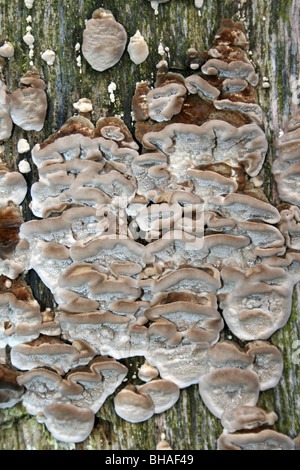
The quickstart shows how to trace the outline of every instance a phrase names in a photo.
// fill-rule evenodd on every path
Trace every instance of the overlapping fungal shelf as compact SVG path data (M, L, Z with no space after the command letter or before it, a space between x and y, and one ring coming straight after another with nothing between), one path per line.
M298 185L296 166L299 150L298 119L291 121L289 133L280 140L280 154L274 165L280 196L287 204L278 209L269 203L262 189L260 177L268 145L262 126L262 111L257 103L255 89L259 79L248 55L248 41L243 25L224 19L202 68L186 77L169 71L165 60L158 64L156 82L152 89L147 82L138 82L132 103L135 120L135 140L120 117L100 118L95 126L86 115L73 116L55 133L32 149L32 159L38 171L38 180L31 188L31 208L34 219L23 223L18 210L26 191L22 175L0 170L1 251L0 306L0 347L10 346L10 361L17 373L1 368L1 406L11 406L21 399L29 413L45 424L56 439L67 442L82 442L92 432L95 416L109 395L114 394L115 411L122 418L133 423L142 422L176 405L182 388L197 384L201 398L212 414L221 420L224 430L218 442L218 449L295 449L295 441L273 430L277 415L257 407L260 392L278 386L284 365L281 351L271 343L270 337L288 321L291 310L293 288L300 278ZM116 64L125 49L126 32L109 13L100 9L86 25L83 53L94 69L101 71ZM11 115L15 125L40 130L45 118L45 84L34 72L21 79L22 89L11 96ZM54 296L57 307L55 314L42 311L19 276L32 268ZM122 48L106 66L94 47L95 39L113 28L122 38ZM38 123L25 124L26 115L18 116L19 102L26 100L27 93L42 106ZM145 357L137 381L124 385L128 370L122 363L123 359L137 356ZM0 91L0 111L5 114L7 94L4 84ZM236 337L236 341L219 340L225 326ZM8 225L13 234L5 238Z
M5 63L1 57L0 67L0 142L7 141L11 136L14 124L24 130L29 131L41 131L45 122L48 105L46 92L45 92L47 85L35 67L31 66L27 73L20 79L19 88L10 93L5 83L3 75L3 71L5 67Z

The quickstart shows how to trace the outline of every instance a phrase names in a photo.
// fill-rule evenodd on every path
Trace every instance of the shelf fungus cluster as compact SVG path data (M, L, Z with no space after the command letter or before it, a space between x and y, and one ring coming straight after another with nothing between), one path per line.
M277 208L268 202L259 181L268 145L262 126L262 112L256 100L257 75L248 55L248 41L242 24L224 20L204 63L198 72L186 77L169 71L165 61L158 63L156 83L152 89L147 82L138 82L132 104L135 118L135 139L119 117L103 117L94 125L86 116L73 116L55 133L32 149L32 159L37 169L38 179L31 187L31 211L36 219L23 222L17 208L25 194L24 178L3 170L0 180L0 202L4 217L1 221L0 346L10 346L10 364L19 372L1 396L8 406L21 398L27 410L45 424L56 439L69 442L81 442L92 432L95 415L109 395L114 394L114 406L119 417L134 423L144 421L175 406L181 389L197 383L202 399L212 414L222 420L224 431L218 442L219 448L295 448L295 441L273 430L276 414L257 407L260 392L276 387L282 375L283 359L281 351L271 343L271 335L286 324L290 316L293 288L300 278L299 227L300 214L297 205L297 171L288 165L298 165L298 121L292 121L288 134L280 142L280 155L274 165L278 170L278 185L286 205ZM101 9L87 25L83 53L93 62L92 46L97 42L99 30L125 42L125 33L111 16L105 16ZM52 293L57 306L55 312L41 312L30 291L18 278L32 268ZM123 383L128 371L121 361L134 355L146 359L138 374L138 379ZM39 79L30 77L21 83L33 94L44 90ZM106 56L112 57L112 50L104 50L92 67L104 70ZM244 347L222 335L224 327L228 328ZM116 60L123 51L111 44ZM6 227L11 228L12 236L6 240Z

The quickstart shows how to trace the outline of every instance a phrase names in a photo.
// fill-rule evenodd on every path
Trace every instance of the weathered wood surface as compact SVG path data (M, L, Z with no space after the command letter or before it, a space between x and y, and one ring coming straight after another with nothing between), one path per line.
M265 191L271 202L279 203L269 166L274 157L278 137L286 128L288 119L295 114L300 98L300 46L299 0L205 0L199 12L194 6L194 0L173 0L159 7L157 16L147 0L46 0L35 0L33 8L29 11L22 0L0 0L0 31L15 47L15 57L7 62L5 77L10 92L16 89L20 78L29 68L28 46L21 39L26 34L27 16L32 15L32 33L35 37L34 64L47 82L49 107L46 124L42 132L26 132L16 127L11 139L5 144L5 158L12 168L17 168L18 158L16 147L19 137L26 137L31 145L42 141L61 126L74 112L72 104L82 97L91 99L94 106L93 121L104 115L120 115L134 132L131 110L131 101L136 82L147 79L154 81L157 62L162 58L158 51L159 44L169 48L167 59L172 70L186 74L191 73L183 67L188 46L202 50L209 48L222 18L231 18L236 21L244 21L249 35L251 54L261 80L257 88L259 102L265 113L264 128L269 141L269 150L265 165ZM163 432L173 449L216 449L216 441L222 431L219 420L212 416L201 401L196 385L181 391L180 401L167 412L140 424L129 424L115 415L112 398L108 399L97 415L94 431L85 442L73 445L55 441L43 425L38 424L34 417L29 416L20 405L0 412L0 449L20 450L25 449L154 449ZM150 54L147 62L137 66L131 62L126 52L116 66L102 73L95 72L82 57L82 69L77 66L76 58L81 53L75 51L76 44L81 43L85 19L91 18L92 12L102 6L112 11L118 21L124 25L130 38L139 29L149 44ZM270 339L283 352L285 365L283 376L277 389L261 392L259 404L266 409L274 411L279 415L276 430L295 438L299 432L299 390L299 366L292 360L294 340L300 340L300 325L297 313L297 294L289 323ZM26 278L42 307L53 307L51 295L34 273L29 273ZM48 48L56 52L55 66L49 67L39 55ZM107 88L112 81L116 83L115 102L110 101ZM137 370L139 360L125 360L132 376ZM24 215L28 221L31 217L28 198L24 205ZM26 176L29 186L36 178L36 171ZM269 88L263 88L263 77L271 84ZM228 338L231 332L224 330L222 339Z

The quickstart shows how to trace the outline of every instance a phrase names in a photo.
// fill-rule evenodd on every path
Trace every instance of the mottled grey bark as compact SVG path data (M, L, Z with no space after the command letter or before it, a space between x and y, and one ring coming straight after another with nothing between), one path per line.
M61 126L74 112L72 104L82 97L90 98L94 104L93 122L101 116L121 115L128 127L135 132L131 114L131 102L136 82L147 79L154 81L156 65L161 58L158 52L160 42L169 48L167 59L172 70L187 74L184 66L187 49L194 46L200 51L210 47L221 20L227 18L245 22L250 41L250 51L260 79L257 89L259 102L265 113L264 126L269 142L269 149L264 167L265 179L264 190L273 204L279 203L270 169L271 162L276 157L276 145L279 134L286 129L287 122L295 113L300 97L299 0L205 0L200 12L194 6L194 0L173 0L159 7L159 14L155 15L148 0L76 0L36 0L31 11L26 8L23 0L0 0L0 31L15 47L15 56L7 62L5 73L6 84L11 92L17 88L20 77L29 69L28 47L22 39L26 32L26 16L32 14L32 33L35 37L34 64L47 82L49 107L45 128L40 132L27 132L15 127L12 137L5 145L5 158L12 168L17 168L19 158L16 148L19 137L26 137L31 145L42 141ZM141 424L129 424L115 415L112 398L108 399L97 415L94 431L85 442L74 445L61 443L54 440L50 433L19 405L0 412L0 449L30 449L154 449L163 432L173 449L216 449L216 441L222 430L219 420L213 417L201 401L196 385L181 391L180 399L172 409ZM101 73L94 71L82 57L82 68L78 67L76 57L81 53L75 51L76 44L81 43L85 20L90 18L94 10L101 6L111 10L117 20L124 25L130 37L139 29L149 44L150 54L147 62L137 66L132 63L126 53L115 67ZM277 388L261 393L259 404L266 409L275 411L278 415L277 430L294 438L299 434L299 368L292 360L293 342L300 339L300 327L297 312L297 295L295 294L293 312L287 325L269 340L283 352L285 365L283 376ZM42 307L54 307L51 295L33 272L25 277ZM39 57L48 47L56 52L55 64L51 68ZM130 368L130 377L138 370L139 359L129 359L123 362ZM116 83L115 102L110 101L107 88L112 81ZM30 194L24 206L24 215L27 221L33 218L29 208ZM36 171L26 177L29 185L36 180ZM225 328L221 339L227 339L231 334ZM263 77L271 86L263 87Z

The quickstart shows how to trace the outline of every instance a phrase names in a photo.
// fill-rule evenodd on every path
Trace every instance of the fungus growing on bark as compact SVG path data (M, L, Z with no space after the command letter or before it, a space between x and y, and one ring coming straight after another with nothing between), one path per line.
M0 333L0 347L12 346L32 340L38 337L40 332L41 320L40 308L37 302L33 297L31 292L24 282L18 280L10 281L9 288L5 283L5 278L1 275L0 294L0 322L1 326Z
M97 351L89 346L87 343L81 340L74 341L72 345L67 344L55 337L41 336L29 343L18 344L11 349L11 361L14 366L20 370L30 370L39 367L47 367L55 370L60 374L67 373L70 369L80 365L86 364L97 355Z
M27 184L21 173L15 172L10 172L5 164L0 161L0 273L13 279L17 277L20 273L24 271L24 267L15 258L15 254L19 241L19 233L20 227L23 221L22 214L20 206L24 199L27 192Z
M31 9L33 7L34 1L35 0L24 0L25 6L29 9Z
M26 409L48 428L55 438L67 442L80 442L91 433L95 415L109 394L114 393L124 379L128 369L115 360L141 356L146 360L137 376L146 383L140 386L134 382L117 393L114 399L116 413L122 418L134 423L143 421L174 406L179 396L179 389L198 383L201 396L211 412L221 420L229 437L229 444L219 440L220 446L243 445L235 431L273 425L275 413L265 414L256 407L259 392L277 386L283 367L282 353L266 339L286 322L291 310L292 289L299 279L300 258L294 250L298 250L298 208L294 206L275 207L269 203L255 180L262 168L268 141L261 127L261 111L256 102L254 87L258 78L247 54L248 42L242 25L226 19L216 35L213 49L196 58L201 72L186 78L169 71L165 60L158 64L155 86L151 89L147 82L138 83L133 103L137 139L142 145L141 151L124 122L118 117L101 117L95 125L87 118L93 107L88 99L81 99L73 105L80 115L74 116L44 142L35 145L31 155L38 172L38 180L31 188L31 211L39 220L29 220L21 225L14 206L7 205L10 197L17 206L21 202L24 189L19 175L8 180L7 171L3 173L3 206L3 233L13 216L11 244L0 244L2 258L14 251L15 274L33 268L50 291L56 304L55 312L42 313L25 288L15 293L16 281L0 285L1 320L0 346L11 345L11 363L24 372L17 380L26 390L23 400ZM102 71L114 65L122 56L126 42L126 32L109 11L100 8L86 24L83 45L84 56L96 70ZM37 75L21 78L22 90L44 90L45 84ZM242 348L232 341L220 341L224 320L232 333L242 340L251 341ZM130 43L129 52L139 43L146 55L147 49L138 33ZM9 109L7 90L3 88L3 108ZM252 438L252 445L260 446L264 436ZM17 195L18 177L21 189Z
M104 273L102 267L91 263L74 263L65 269L59 280L56 297L60 304L60 298L64 296L65 290L70 291L93 300L97 300L104 309L108 308L109 304L118 300L126 298L136 300L139 296L141 291L136 280L128 276L120 276L117 280Z
M268 425L269 426L273 426L276 421L277 421L278 417L273 411L268 413L259 407L242 405L236 408L232 409L225 410L221 418L221 423L223 427L226 432L233 433L237 431L246 429L249 430Z
M186 89L184 85L177 83L170 82L168 83L149 91L147 95L147 100L148 110L150 118L158 122L170 120L173 116L177 114L181 111L183 103L186 93Z
M75 116L67 121L60 131L52 136L41 147L38 143L32 151L33 161L39 167L40 180L32 186L32 209L35 215L46 217L52 213L64 210L69 207L80 206L92 206L99 209L100 216L104 205L115 213L121 199L127 195L127 203L135 194L135 180L126 176L131 174L130 161L137 155L137 146L127 128L119 118L103 118L98 121L95 129L89 120L81 116Z
M280 255L285 255L286 248L284 245L284 237L276 227L272 225L264 223L258 222L246 222L238 222L237 226L241 233L246 232L251 239L253 247L251 251L254 256L264 257Z
M23 221L19 209L15 206L11 204L5 207L0 207L0 259L7 259L14 251L19 241L19 229Z
M146 322L143 316L143 306L139 307L139 301L132 312L126 309L126 304L131 302L126 298L122 309L122 299L114 301L110 305L110 310L100 309L96 310L97 306L90 310L74 313L74 309L70 308L71 312L68 314L68 306L62 305L58 318L62 329L63 335L67 340L72 340L78 338L84 339L102 354L107 354L118 359L125 357L129 357L143 354L148 345L147 336L147 328L143 326Z
M151 6L154 10L156 15L157 13L158 15L158 5L161 3L165 3L169 1L170 0L148 0L151 4Z
M9 203L13 203L15 206L19 206L23 201L26 195L27 191L27 184L23 176L18 172L14 172L9 171L6 165L0 163L0 207L6 207Z
M137 193L140 195L144 195L150 199L154 199L160 192L158 188L167 189L169 174L167 167L167 157L162 153L156 152L142 154L135 157L132 162L132 171L137 180Z
M258 377L254 371L227 367L229 368L220 368L201 376L199 382L199 389L201 397L208 408L216 417L221 418L224 412L229 409L235 408L240 405L255 406L257 402L259 394L259 384Z
M248 116L251 120L261 126L263 118L263 114L262 110L259 105L255 103L235 102L228 99L223 99L221 100L215 100L214 103L216 109L223 110L228 110L237 111Z
M41 58L46 62L48 66L52 66L54 64L56 56L55 52L52 50L48 49L41 54Z
M244 340L267 339L277 330L285 325L291 313L292 292L295 284L299 279L299 253L287 253L285 258L272 257L264 259L261 263L247 269L232 266L224 267L221 272L224 285L219 294L220 306L223 310L224 319L231 330L237 337Z
M92 67L94 69L101 72L115 65L121 58L125 49L127 40L127 34L123 26L117 22L111 12L102 8L100 8L94 12L91 19L86 22L86 27L83 33L82 53L87 61Z
M164 303L156 305L146 310L145 314L148 319L154 321L149 329L149 334L153 330L156 324L163 320L169 322L170 330L172 325L176 325L175 334L179 341L187 338L193 342L207 346L214 343L218 340L220 331L223 329L223 322L217 311L214 307L179 300L168 303ZM180 295L178 292L178 299L180 299Z
M157 369L153 366L152 366L147 362L145 362L141 367L139 370L138 375L139 378L145 382L149 382L149 381L154 379L157 378L157 377L159 373Z
M156 450L172 450L172 448L171 448L169 443L165 440L160 440L162 441L159 441L156 447Z
M19 154L21 154L26 153L30 151L30 147L29 143L26 139L20 138L17 144L17 149Z
M140 148L139 147L133 138L131 133L128 128L122 120L118 117L104 117L106 118L101 118L97 121L94 136L97 137L102 137L107 140L115 142L119 150L127 148L136 151ZM127 158L127 164L131 163L132 157L138 154L134 152L130 153L129 151ZM115 159L113 154L109 154L109 158ZM100 142L104 145L105 141L101 140ZM125 159L126 155L124 152L123 156ZM132 155L130 158L130 154Z
M11 100L8 89L0 76L0 141L4 141L10 138L12 132L13 124L10 114L10 100ZM2 73L2 67L0 64L0 69Z
M194 185L194 189L195 193L201 197L203 201L207 200L208 196L218 196L234 192L238 189L238 185L234 178L224 176L218 173L213 171L196 169L192 168L187 170L187 174L190 178Z
M68 247L82 240L90 241L93 237L92 233L97 233L97 226L98 220L95 215L95 209L91 208L75 207L66 211L60 216L47 219L30 221L25 223L21 226L20 233L21 240L26 239L31 247L28 262L28 269L34 268L45 284L54 292L55 292L59 276L64 269L71 264L71 261ZM77 234L74 239L74 229Z
M182 210L181 206L177 203L171 204L165 203L160 204L153 204L140 210L137 214L135 220L140 229L145 232L149 232L152 231L166 233L164 232L169 231L176 225L176 221L182 218Z
M238 221L257 220L257 219L270 224L275 224L280 221L280 215L278 210L270 204L245 194L232 193L224 197L220 196L214 197L212 201L218 211L222 213L223 216L227 217L231 217Z
M46 87L45 83L36 70L30 70L20 81L20 88L12 93L11 98L11 117L14 123L26 131L39 131L43 128L47 111L47 97L45 91Z
M84 114L88 114L93 110L93 106L91 101L89 99L85 98L81 98L77 101L79 102L74 103L73 106L79 113Z
M124 419L130 422L135 423L144 421L156 414L162 413L173 406L177 401L179 397L179 388L172 382L167 380L157 379L140 386L135 386L129 385L122 390L115 396L114 403L117 414Z
M222 434L218 440L218 450L254 450L258 451L265 450L295 450L295 445L292 439L285 435L277 432L271 429L267 429L256 433L245 433L241 434L235 433L236 434L226 433Z
M187 53L187 57L185 62L186 66L193 70L198 70L203 63L203 60L202 55L196 48L192 47L188 49Z
M148 319L152 322L149 328L149 345L145 355L148 362L159 370L161 377L177 384L179 388L184 388L194 383L198 383L200 375L206 372L207 362L206 357L208 348L218 341L219 333L223 327L223 322L217 310L216 297L212 294L197 294L187 289L183 291L161 292L156 297L156 303L145 312Z
M23 160L21 160L18 165L19 172L23 174L30 173L31 169L29 162L25 159Z
M16 404L22 400L22 396L24 392L24 388L17 383L17 374L14 370L10 369L6 366L0 364L0 409L9 408L13 407Z
M76 443L84 441L91 433L94 425L94 414L91 409L79 407L71 404L59 403L54 403L45 407L43 411L43 415L38 415L37 419L39 423L44 423L55 439L65 442Z
M154 411L156 415L162 413L173 406L179 398L180 391L177 385L168 380L158 379L157 380L153 380L143 385L137 386L137 390L141 393L149 396L154 404Z
M256 373L259 381L259 390L262 391L276 387L281 377L283 368L283 360L282 355L279 350L268 342L259 340L261 341L254 341L249 343L242 349L235 343L231 341L221 341L209 347L206 357L203 360L203 369L201 374L220 368L236 368L250 370Z
M281 378L283 370L283 358L281 352L267 341L256 340L249 343L245 346L245 350L253 359L253 370L258 374L260 386L260 390L263 391L277 386Z
M130 38L130 40L127 49L131 60L137 65L143 63L147 58L149 54L149 48L144 38L141 34L139 30Z
M216 120L212 120L200 126L189 124L171 124L167 126L160 132L151 132L144 135L144 146L149 149L154 150L158 149L169 156L170 163L170 167L169 171L173 174L179 183L184 181L187 169L194 168L200 165L206 165L211 163L221 162L228 163L232 166L241 167L251 176L257 175L261 168L267 148L267 142L266 137L262 130L255 124L249 124L237 128L223 121ZM182 157L183 150L187 156L184 160Z
M210 59L203 65L201 69L204 74L209 75L220 75L221 77L232 78L241 78L247 80L247 82L253 86L256 86L258 82L258 77L252 64L244 62L237 60L227 63L221 60L217 59Z

